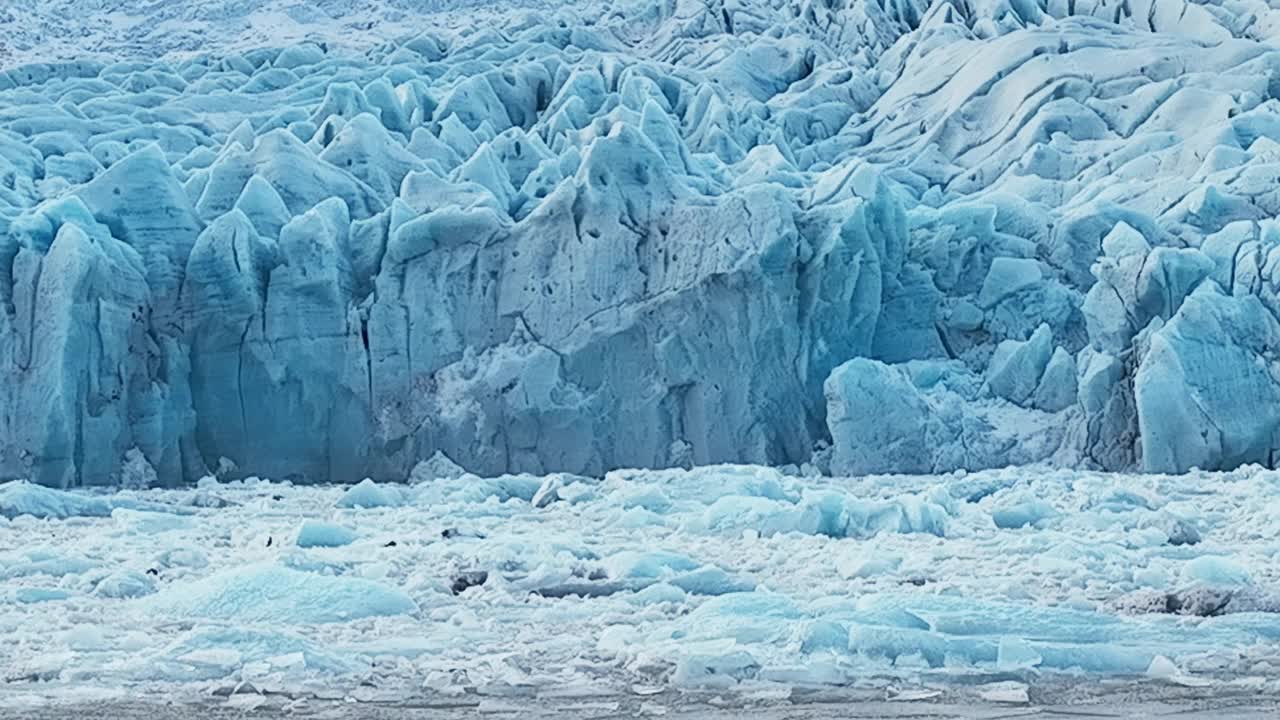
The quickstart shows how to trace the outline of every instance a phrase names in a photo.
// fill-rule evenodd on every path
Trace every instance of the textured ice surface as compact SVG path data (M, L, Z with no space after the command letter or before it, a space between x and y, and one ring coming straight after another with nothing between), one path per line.
M416 610L414 602L402 593L365 579L346 577L327 577L321 574L302 572L272 565L248 565L212 575L199 581L169 588L146 606L157 613L200 620L227 620L254 623L289 623L309 624L344 621L374 616L410 613Z
M409 700L465 693L502 697L534 693L629 694L701 688L747 695L816 686L893 687L895 693L1003 681L1019 688L1074 678L1188 684L1280 693L1273 664L1280 635L1275 502L1280 474L1258 468L1174 476L1007 469L945 476L802 477L760 467L720 466L694 470L616 471L589 485L554 476L525 483L467 475L406 488L400 506L334 508L346 488L247 481L101 496L101 502L146 501L153 510L94 517L0 519L0 552L0 662L7 688L25 695L119 690L224 696L234 692ZM228 501L181 516L155 508L186 509L196 491ZM527 488L558 482L565 495L538 506ZM329 538L340 528L347 544L294 542L302 537Z
M165 505L158 505L145 500L140 500L134 495L90 496L45 487L21 480L0 483L0 517L13 518L23 515L45 519L63 519L79 517L115 517L125 522L128 518L149 515L154 517L156 513L189 514L190 509ZM170 520L159 519L158 522L181 522L178 518Z
M319 521L309 520L302 523L297 533L296 544L301 548L318 547L339 547L351 544L358 536L351 530L341 525Z
M98 498L85 497L47 488L24 481L13 481L0 485L0 515L11 519L21 515L43 518L64 519L70 517L102 517L111 515L112 507L108 501Z
M942 472L1032 463L1111 470L1181 471L1273 463L1280 421L1276 262L1280 143L1275 12L1261 2L950 3L783 0L477 3L377 1L119 4L56 0L29 11L1 10L0 83L0 475L52 486L177 484L210 474L349 483L457 475L458 468L424 462L442 452L469 472L600 475L617 467L678 467L728 461L804 465L837 472ZM764 506L731 509L724 522L794 522Z

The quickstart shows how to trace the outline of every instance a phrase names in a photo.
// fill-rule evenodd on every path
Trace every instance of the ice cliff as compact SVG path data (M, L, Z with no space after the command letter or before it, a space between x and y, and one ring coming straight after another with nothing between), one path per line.
M24 64L0 72L0 475L57 486L193 480L213 471L315 481L404 480L417 463L441 451L469 471L601 474L609 469L735 462L814 465L834 473L937 472L1039 462L1112 470L1180 471L1275 463L1280 424L1280 55L1273 41L1280 16L1262 4L883 1L647 1L530 8L501 6L482 15L414 16L427 31L356 53L321 42L150 59Z

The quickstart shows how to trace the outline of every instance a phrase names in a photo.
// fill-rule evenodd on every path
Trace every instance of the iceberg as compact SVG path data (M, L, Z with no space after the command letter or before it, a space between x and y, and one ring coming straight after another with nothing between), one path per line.
M44 487L25 481L12 481L0 485L0 515L11 519L23 515L39 518L65 519L71 517L109 517L113 510L112 504L105 499L88 497Z
M351 529L332 523L308 520L299 527L295 541L297 546L303 548L330 548L348 545L355 541L358 537Z

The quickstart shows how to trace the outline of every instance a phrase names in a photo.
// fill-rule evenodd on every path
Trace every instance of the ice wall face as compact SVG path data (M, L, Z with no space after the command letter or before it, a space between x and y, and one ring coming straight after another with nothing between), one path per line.
M815 461L834 472L940 472L1043 461L1108 469L1182 470L1274 462L1280 379L1272 264L1280 124L1273 87L1280 60L1258 26L1236 23L1223 8L1181 4L1178 15L1114 5L957 7L947 3L635 3L534 13L511 7L419 17L433 31L357 53L313 43L161 61L27 65L0 73L0 475L60 485L117 483L142 455L166 484L214 471L316 481L397 480L439 450L473 472L575 472L735 461L779 464Z

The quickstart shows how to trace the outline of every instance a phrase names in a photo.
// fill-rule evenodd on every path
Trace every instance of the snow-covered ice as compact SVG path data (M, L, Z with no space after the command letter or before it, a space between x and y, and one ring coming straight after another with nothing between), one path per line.
M0 666L11 689L35 696L127 688L194 698L249 682L256 690L337 698L369 688L398 697L564 690L627 695L632 686L746 693L809 687L936 688L1011 681L1024 688L1064 678L1188 683L1279 691L1280 525L1276 520L1280 473L1252 466L1226 474L1124 475L1032 468L937 476L819 477L749 466L717 466L690 470L622 470L539 505L531 500L541 478L459 476L397 488L403 502L379 506L342 505L347 488L258 481L204 482L201 489L68 493L17 483L0 486L6 498L39 493L43 518L25 513L0 522ZM218 496L224 507L191 507L196 491ZM143 505L150 509L99 513L100 506ZM48 515L49 498L71 511Z

